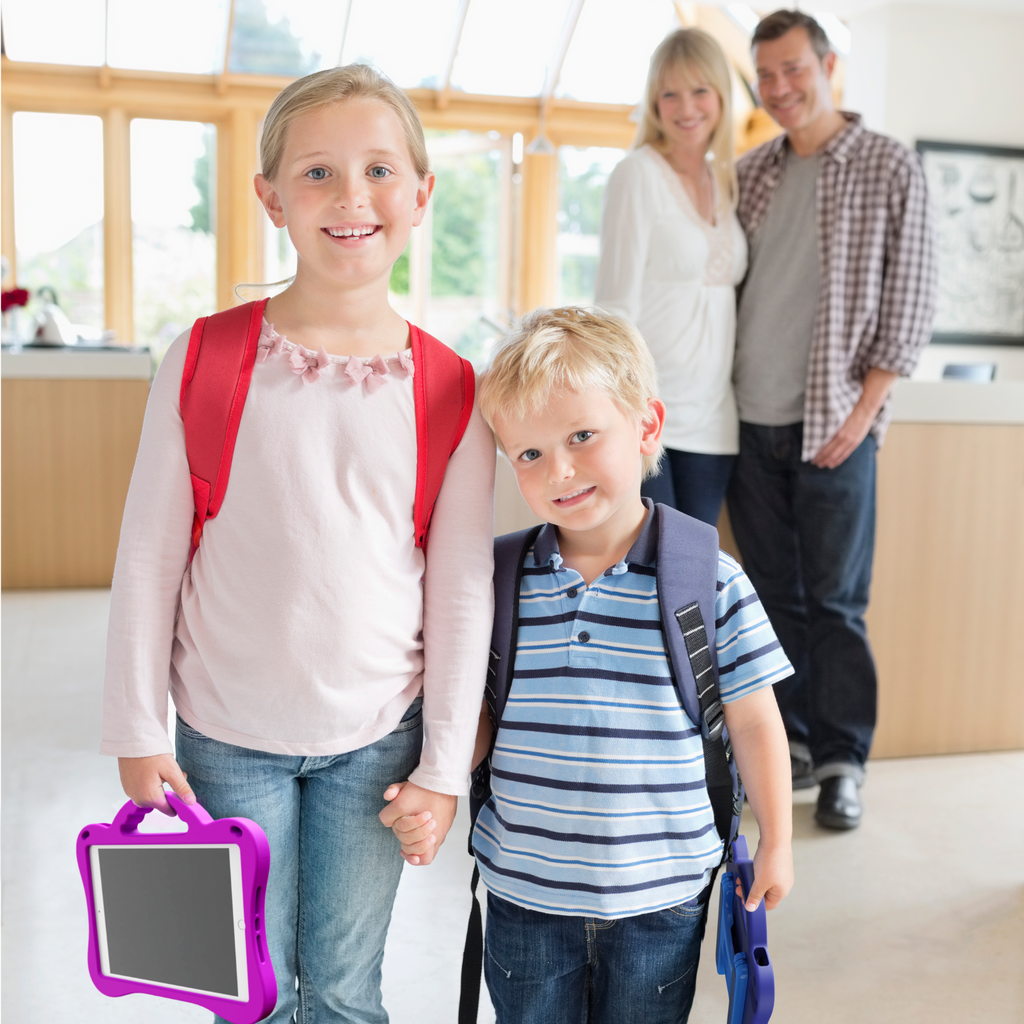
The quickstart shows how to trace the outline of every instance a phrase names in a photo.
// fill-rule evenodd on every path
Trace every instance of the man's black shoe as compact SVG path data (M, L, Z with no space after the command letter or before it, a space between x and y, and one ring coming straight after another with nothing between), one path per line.
M792 787L793 791L812 788L817 784L815 778L813 764L805 759L796 757L791 754L791 765Z
M839 830L848 830L856 827L860 824L862 812L857 783L851 776L842 775L827 778L822 781L816 807L815 818L819 825L827 828Z

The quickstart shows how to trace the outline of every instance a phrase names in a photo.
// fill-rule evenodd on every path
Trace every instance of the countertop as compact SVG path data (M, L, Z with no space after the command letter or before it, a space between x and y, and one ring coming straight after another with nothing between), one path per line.
M3 378L42 379L115 379L150 380L153 374L153 363L149 349L144 347L109 346L104 347L70 346L38 347L5 347L0 358L0 374Z

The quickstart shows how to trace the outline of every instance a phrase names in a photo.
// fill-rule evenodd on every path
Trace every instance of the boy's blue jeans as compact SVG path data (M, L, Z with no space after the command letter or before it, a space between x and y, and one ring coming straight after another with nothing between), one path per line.
M484 966L485 977L498 1024L685 1024L693 1001L709 888L697 900L670 909L616 920L552 915L527 909L488 893Z
M214 818L241 816L257 821L267 835L272 856L266 896L266 935L278 985L278 1002L267 1022L286 1024L297 1011L299 1024L387 1024L388 1017L382 1005L380 987L385 938L403 865L396 836L377 819L386 802L381 797L388 784L407 779L420 759L422 741L422 700L417 698L396 730L372 745L341 755L314 757L278 755L231 745L207 737L177 719L176 757L200 803Z

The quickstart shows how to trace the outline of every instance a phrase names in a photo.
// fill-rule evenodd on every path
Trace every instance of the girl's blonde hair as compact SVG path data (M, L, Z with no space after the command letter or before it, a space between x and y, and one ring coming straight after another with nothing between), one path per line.
M527 315L505 338L479 384L477 402L482 414L493 432L495 419L521 419L557 400L559 391L605 391L625 414L639 422L648 415L648 400L658 396L656 367L644 339L628 321L600 310L566 307L554 309L539 309ZM643 478L655 475L661 455L661 447L655 455L643 456Z
M717 92L721 107L719 120L710 138L708 151L712 156L712 172L717 189L716 207L722 210L735 208L738 197L732 117L732 77L726 57L717 41L706 32L696 28L677 30L666 37L652 55L645 93L642 116L634 143L635 148L648 144L662 152L668 151L668 144L657 109L658 100L666 75L675 68L690 82L705 82Z
M295 118L333 103L355 98L373 99L387 104L399 118L417 175L422 179L430 173L429 163L422 125L418 113L406 94L386 77L368 65L352 64L318 72L296 80L279 93L272 103L264 119L261 131L259 149L261 172L268 181L273 181L279 169L288 127Z

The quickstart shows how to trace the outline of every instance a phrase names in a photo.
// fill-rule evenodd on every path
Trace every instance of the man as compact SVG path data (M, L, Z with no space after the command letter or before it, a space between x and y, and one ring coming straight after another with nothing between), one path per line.
M910 374L929 338L936 293L936 259L924 176L916 156L894 140L865 130L859 117L834 109L829 80L836 61L825 34L813 17L784 9L762 19L751 40L762 102L785 134L745 155L739 163L739 216L750 241L750 269L740 298L734 378L741 423L740 452L728 499L730 518L747 569L796 674L775 688L789 739L794 787L820 786L815 819L827 828L853 829L862 819L859 791L876 721L877 681L863 617L868 602L875 529L875 454L888 424L888 395L897 376Z

